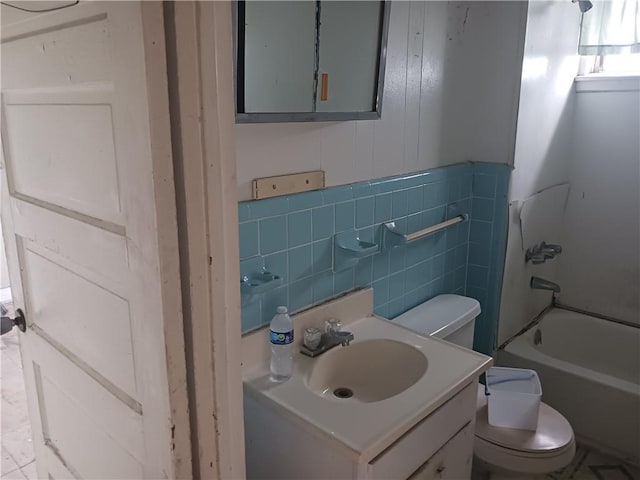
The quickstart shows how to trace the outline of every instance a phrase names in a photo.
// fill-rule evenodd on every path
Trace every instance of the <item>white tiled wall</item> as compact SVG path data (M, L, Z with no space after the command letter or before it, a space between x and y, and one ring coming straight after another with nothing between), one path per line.
M516 141L514 171L511 178L509 229L499 326L498 345L516 333L550 302L551 292L532 291L529 286L530 276L535 275L557 282L558 259L541 265L524 264L525 249L532 245L523 245L519 211L520 203L542 190L568 181L569 177L574 111L573 81L577 71L577 55L576 48L581 11L572 2L534 1L529 4L521 87ZM549 211L550 221L563 211ZM557 237L544 239L549 243L558 241Z
M290 124L241 124L236 128L237 172L240 200L250 199L250 180L260 177L319 169L325 170L327 186L332 186L426 169L468 160L512 163L515 123L526 10L526 2L392 2L382 119L374 121Z

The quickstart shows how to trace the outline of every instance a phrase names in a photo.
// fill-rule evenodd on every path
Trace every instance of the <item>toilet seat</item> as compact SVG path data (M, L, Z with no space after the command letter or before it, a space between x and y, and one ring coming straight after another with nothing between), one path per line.
M575 442L572 428L566 419L558 412L544 403L540 404L538 427L536 431L532 431L495 427L488 423L487 402L483 386L479 384L477 396L476 434L474 454L481 460L487 463L506 470L525 473L539 474L546 473L563 468L571 461L575 453Z
M542 454L522 452L501 447L486 441L479 437L475 437L474 446L474 455L485 464L490 465L490 470L497 472L515 472L519 474L530 474L541 475L562 469L570 463L575 454L575 442L572 441L564 450L557 451L552 454Z

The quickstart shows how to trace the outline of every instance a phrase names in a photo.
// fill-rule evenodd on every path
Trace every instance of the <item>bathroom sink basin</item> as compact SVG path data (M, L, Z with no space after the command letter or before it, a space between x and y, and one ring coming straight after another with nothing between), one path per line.
M409 344L389 339L372 339L352 342L348 347L336 347L316 359L307 380L307 387L320 396L346 400L352 398L366 403L382 401L403 392L421 379L427 370L428 364L427 358L421 351Z

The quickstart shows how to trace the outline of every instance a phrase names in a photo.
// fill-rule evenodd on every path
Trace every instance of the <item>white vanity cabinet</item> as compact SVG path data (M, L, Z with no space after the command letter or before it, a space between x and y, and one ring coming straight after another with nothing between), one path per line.
M471 471L476 405L476 386L475 381L468 385L425 418L416 420L416 424L381 452L368 453L369 458L347 448L340 442L325 432L290 414L276 405L265 402L248 389L245 389L245 429L247 464L247 479L269 478L274 479L410 479L453 479L458 480L470 477Z
M409 480L420 480L443 479L457 480L470 478L473 457L474 423L469 423L451 439L437 452L415 472L409 478Z

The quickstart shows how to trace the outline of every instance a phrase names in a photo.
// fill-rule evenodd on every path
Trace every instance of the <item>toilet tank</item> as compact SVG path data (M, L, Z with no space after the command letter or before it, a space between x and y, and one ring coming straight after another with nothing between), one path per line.
M453 294L443 294L435 297L411 309L397 317L393 321L405 327L424 335L437 337L466 348L472 349L475 323L475 319L481 311L479 302L475 299Z

